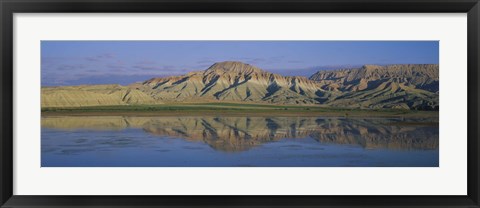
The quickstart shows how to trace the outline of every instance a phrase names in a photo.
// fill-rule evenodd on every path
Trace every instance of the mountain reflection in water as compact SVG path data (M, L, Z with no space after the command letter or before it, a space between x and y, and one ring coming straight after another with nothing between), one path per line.
M93 117L69 116L64 117L42 117L42 164L49 164L43 158L43 156L80 154L91 151L109 151L120 148L139 148L146 152L150 147L162 152L172 151L163 144L155 146L150 140L143 140L135 134L118 134L131 129L139 129L154 139L179 139L184 141L182 151L194 151L199 149L206 151L202 145L187 146L191 144L206 144L210 149L220 153L241 153L282 141L295 142L307 139L313 141L307 145L311 149L324 149L326 145L340 145L344 147L355 147L365 150L373 150L411 152L431 151L434 159L430 166L438 166L439 129L437 119L389 118L364 118L302 117L147 117L97 116ZM299 144L288 143L290 150ZM264 147L266 151L274 147ZM386 163L382 166L391 166ZM138 164L132 166L142 166ZM214 164L208 166L218 166Z

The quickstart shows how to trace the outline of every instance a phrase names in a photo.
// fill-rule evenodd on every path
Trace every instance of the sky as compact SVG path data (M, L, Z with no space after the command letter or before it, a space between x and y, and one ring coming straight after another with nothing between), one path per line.
M434 41L41 41L41 64L42 86L58 86L88 84L128 84L146 80L151 78L185 74L191 71L204 70L216 62L227 61L241 61L258 67L271 72L288 76L295 75L308 77L319 70L359 67L366 64L386 65L391 64L439 64L439 41Z

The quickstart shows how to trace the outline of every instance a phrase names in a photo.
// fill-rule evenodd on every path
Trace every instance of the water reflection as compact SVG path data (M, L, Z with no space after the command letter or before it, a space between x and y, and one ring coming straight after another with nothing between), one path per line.
M106 150L113 147L149 147L152 142L145 140L140 140L133 136L124 135L120 136L110 133L112 131L121 131L127 129L140 129L149 134L158 137L166 137L179 138L192 142L199 142L207 144L214 150L225 152L242 152L261 145L286 139L294 139L311 138L320 143L327 144L337 144L358 146L364 149L417 150L437 150L439 142L438 120L432 119L370 118L366 119L321 117L123 117L119 116L91 117L42 117L42 130L48 134L48 129L64 130L65 138L71 138L72 131L84 130L95 132L96 137L77 137L73 140L66 139L62 141L57 139L53 142L49 142L47 137L45 141L42 134L42 152L62 150L66 154L73 153L77 151ZM170 150L159 147L158 151L170 151ZM192 151L202 147L190 147ZM78 147L75 149L67 149L71 146ZM58 134L56 138L62 138Z

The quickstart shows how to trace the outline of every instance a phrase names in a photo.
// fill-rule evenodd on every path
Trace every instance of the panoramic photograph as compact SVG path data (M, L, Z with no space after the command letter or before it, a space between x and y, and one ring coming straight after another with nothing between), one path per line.
M235 41L41 41L41 167L439 167L439 41Z

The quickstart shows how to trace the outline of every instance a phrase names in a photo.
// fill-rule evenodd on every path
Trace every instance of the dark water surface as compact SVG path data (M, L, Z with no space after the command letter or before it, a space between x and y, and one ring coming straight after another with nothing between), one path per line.
M427 119L373 118L293 117L134 117L112 116L66 116L64 117L42 117L41 145L42 151L41 159L42 167L248 167L253 166L272 167L439 167L439 133L438 120Z

